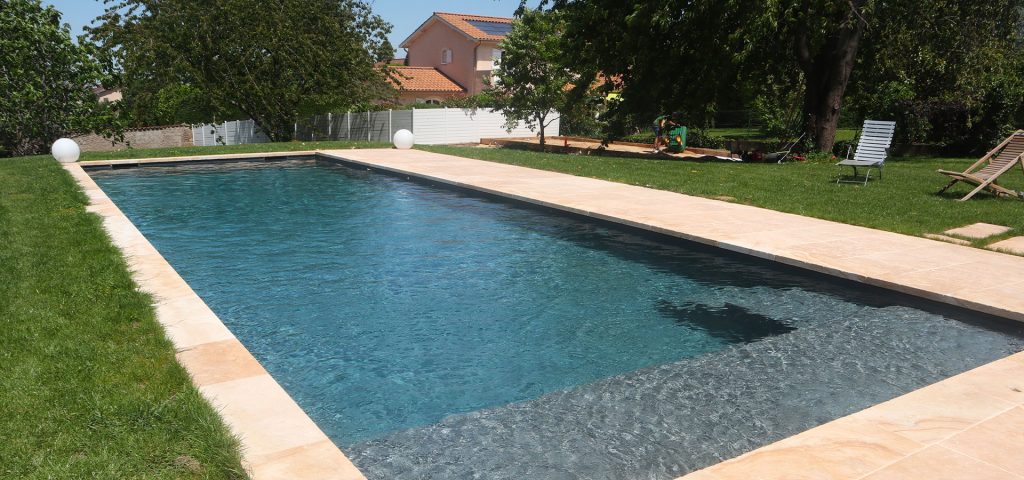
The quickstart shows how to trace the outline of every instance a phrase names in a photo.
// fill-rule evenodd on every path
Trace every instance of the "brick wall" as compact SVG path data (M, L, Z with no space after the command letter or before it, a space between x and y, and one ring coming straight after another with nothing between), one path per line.
M173 126L149 127L125 130L124 141L113 145L111 140L95 134L90 134L71 137L80 147L83 152L107 151L120 150L128 148L157 148L187 146L193 146L191 126L185 125L175 125Z

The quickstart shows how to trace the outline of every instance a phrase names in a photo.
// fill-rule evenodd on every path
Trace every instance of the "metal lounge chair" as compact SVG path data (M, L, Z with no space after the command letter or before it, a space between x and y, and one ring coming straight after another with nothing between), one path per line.
M847 153L847 158L835 164L841 167L848 166L853 168L853 175L852 179L846 179L840 174L836 183L862 183L866 185L870 178L870 170L877 167L879 179L882 179L882 169L887 158L894 134L896 122L892 121L880 121L866 120L863 125L860 137L857 142L857 146L853 159L849 158L849 149ZM858 168L867 168L863 181L857 180L859 175Z
M966 201L982 190L987 189L997 196L1001 195L1024 198L1024 192L1015 191L1001 186L996 183L997 178L1019 164L1024 172L1024 130L1018 130L993 149L963 172L941 170L937 171L952 178L950 182L937 193L941 194L960 181L976 185L978 186L958 201Z

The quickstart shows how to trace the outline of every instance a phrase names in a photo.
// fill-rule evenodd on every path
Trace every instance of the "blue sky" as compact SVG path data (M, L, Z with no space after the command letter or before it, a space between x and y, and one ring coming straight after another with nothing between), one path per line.
M519 0L437 0L431 1L387 0L370 0L373 10L394 26L389 38L398 51L397 57L404 57L404 50L398 49L398 44L435 11L498 16L511 16L519 4ZM63 13L63 22L70 24L73 37L77 37L85 26L104 11L103 0L42 0L43 5L53 5ZM540 0L528 0L528 6L535 7Z

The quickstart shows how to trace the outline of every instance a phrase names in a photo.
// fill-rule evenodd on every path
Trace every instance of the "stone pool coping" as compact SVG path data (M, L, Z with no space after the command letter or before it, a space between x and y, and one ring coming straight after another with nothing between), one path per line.
M80 167L315 155L347 163L453 185L661 233L1024 322L1024 258L1004 254L753 207L571 175L412 150L368 149L208 156L182 158L85 162L67 167L86 189L115 242L125 252L141 286L173 296L185 290L203 316L212 316L212 337L189 347L189 336L174 330L190 320L160 299L157 314L179 351L179 357L207 398L222 408L225 419L241 437L247 462L256 478L272 478L285 471L292 478L329 478L322 473L339 469L349 476L332 478L362 478L358 471L306 416L219 321L84 172ZM934 478L937 471L953 475L1024 480L1024 390L1024 353L1016 354L685 476L689 480L743 478ZM282 430L290 433L295 425L297 446L281 445L268 454L266 443ZM259 377L275 395L249 395L249 386L233 383ZM269 423L263 413L282 409L264 405L269 400L285 406L290 416ZM148 260L164 264L148 275L135 264ZM224 357L241 359L228 368L222 364ZM315 473L302 468L323 468ZM184 348L176 336L184 336ZM175 281L157 281L172 276Z
M78 183L90 200L87 210L99 215L112 241L122 252L140 288L153 296L157 319L174 345L178 362L187 370L199 391L214 406L240 441L244 466L253 479L305 479L366 480L363 475L258 362L83 169L83 165L124 164L125 161L71 163L64 167ZM248 156L191 157L182 161L241 158L252 158ZM166 163L168 159L137 161L141 164ZM304 154L289 151L288 156Z

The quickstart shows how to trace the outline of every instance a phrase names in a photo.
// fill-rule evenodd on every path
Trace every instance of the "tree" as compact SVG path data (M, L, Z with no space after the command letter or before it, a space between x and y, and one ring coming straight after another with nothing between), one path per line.
M560 13L554 12L544 12L540 10L521 9L520 14L511 31L499 45L503 52L500 65L496 66L493 84L490 93L496 104L506 117L509 130L521 120L529 127L538 129L540 144L545 146L545 128L556 119L551 113L565 106L568 95L567 85L578 79L562 63L562 45L560 40L563 27Z
M1022 46L1020 28L1024 23L1024 2L1017 0L992 0L984 2L963 2L950 0L901 3L879 3L867 40L859 55L857 72L849 88L850 105L860 116L896 120L900 126L898 133L901 141L940 144L960 153L989 149L998 139L1005 138L1024 112L1024 59L1020 54Z
M746 0L670 0L663 2L595 0L555 0L553 8L567 13L570 33L566 36L578 39L572 56L597 71L622 78L624 100L618 112L651 118L659 112L678 110L699 125L707 123L720 103L750 102L761 87L756 82L796 79L792 72L799 68L805 129L819 149L830 149L834 140L842 100L865 28L872 0L782 0L771 2L757 2Z
M665 0L657 3L639 0L551 0L551 8L565 15L568 62L577 71L600 72L623 81L622 101L610 111L612 132L638 120L649 119L659 112L681 111L696 125L707 124L720 105L755 106L766 112L793 112L792 102L799 108L798 122L818 150L830 150L849 89L860 114L870 111L861 99L897 94L912 99L913 108L933 110L937 99L955 99L964 94L972 101L963 104L960 125L976 125L980 119L1012 118L1013 100L1004 105L992 103L996 91L1013 96L1015 75L1009 73L1019 62L1021 19L1022 0L971 2L952 0L889 1L875 0L778 0L770 2L747 0ZM780 119L776 126L784 130L789 119ZM1017 37L1017 46L1006 42Z
M157 92L174 85L186 85L201 92L214 112L237 111L253 119L273 141L290 140L296 117L332 109L340 109L377 99L388 91L384 67L374 67L375 63L391 57L393 50L386 38L391 26L372 13L370 6L359 0L281 0L273 2L254 0L226 0L215 2L197 2L193 0L106 0L110 4L98 27L90 30L91 39L114 55L110 64L124 82L126 99L145 91L158 100Z
M773 44L790 45L797 65L803 74L803 112L805 124L805 132L818 151L831 151L835 140L844 96L851 77L863 36L873 9L874 0L850 0L846 2L831 0L792 0L772 3L776 10L768 9L769 21L772 16L779 19L771 25L777 28L777 37L771 39Z
M606 136L616 137L640 126L647 128L659 113L680 111L690 125L703 126L710 123L718 106L741 96L742 92L737 86L737 65L735 59L746 46L744 36L730 33L742 31L746 19L744 11L764 9L761 1L749 0L712 1L668 0L660 2L609 0L553 0L550 8L562 14L565 26L563 41L564 62L582 77L572 99L587 101L585 78L596 79L599 75L611 80L598 90L620 90L622 100L612 103L602 118L607 124Z
M90 89L101 82L101 73L98 63L90 56L88 48L73 43L67 26L61 24L61 14L53 7L42 8L39 0L0 0L0 93L0 155L21 155L45 152L52 141L71 132L85 132L103 130L110 117L108 106L99 104Z

